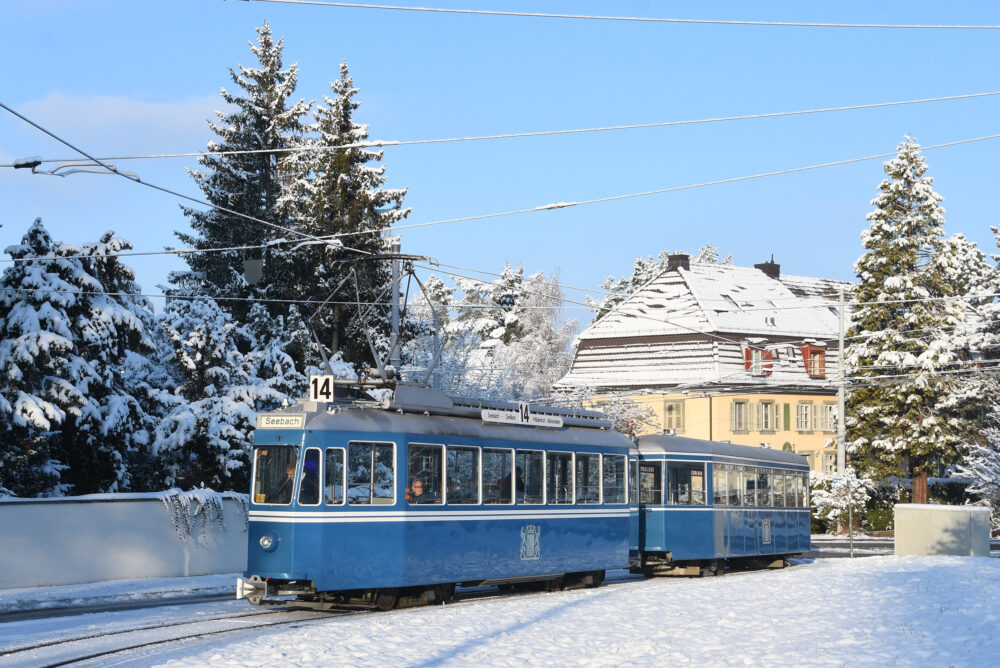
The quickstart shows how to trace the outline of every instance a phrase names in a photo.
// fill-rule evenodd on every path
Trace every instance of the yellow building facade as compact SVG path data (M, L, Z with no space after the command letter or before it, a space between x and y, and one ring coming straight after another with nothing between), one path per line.
M651 408L661 430L671 430L679 436L791 451L806 457L813 471L834 472L836 464L837 401L835 396L816 394L754 394L665 393L632 395L627 398ZM652 433L655 428L636 429L637 434Z

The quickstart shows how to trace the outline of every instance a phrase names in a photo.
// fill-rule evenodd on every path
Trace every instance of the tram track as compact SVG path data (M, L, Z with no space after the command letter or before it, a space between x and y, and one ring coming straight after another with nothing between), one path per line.
M231 634L241 634L261 629L332 621L356 615L380 613L373 609L335 609L321 612L292 606L271 609L252 609L246 612L221 614L214 617L147 625L132 628L58 638L7 648L0 655L0 665L57 667L76 664L101 665L108 659L117 655ZM547 595L551 592L529 590L499 591L492 587L461 589L448 606L478 604L496 600ZM604 586L611 587L648 580L644 576L621 573L609 577ZM727 571L726 577L751 575L765 571ZM215 628L226 624L239 624L237 627ZM107 646L109 639L115 644Z

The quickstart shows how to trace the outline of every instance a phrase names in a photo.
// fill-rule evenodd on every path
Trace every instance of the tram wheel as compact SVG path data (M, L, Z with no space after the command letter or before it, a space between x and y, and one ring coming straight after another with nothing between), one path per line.
M392 610L398 604L399 596L399 591L396 589L385 589L383 590L377 590L375 598L375 605L378 610L385 611Z
M435 602L442 604L453 599L456 587L454 583L444 584L435 586Z

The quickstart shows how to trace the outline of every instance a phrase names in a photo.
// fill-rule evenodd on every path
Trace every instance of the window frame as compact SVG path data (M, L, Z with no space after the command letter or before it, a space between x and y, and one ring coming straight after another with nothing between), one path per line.
M750 404L749 400L737 399L733 399L731 403L732 418L731 423L731 431L734 433L749 433L750 429ZM740 426L739 421L740 413L742 413L742 419L743 425Z
M706 461L678 460L666 460L665 479L666 505L670 506L691 507L702 507L708 505L707 500L708 484ZM674 493L671 488L671 469L684 468L690 471L696 470L700 466L702 486L701 490L702 498L702 503L696 503L693 501L695 492L693 485L689 483L688 495L690 502L686 503L674 502ZM694 477L689 475L688 479L689 481Z
M603 458L601 453L581 452L576 452L573 459L574 475L574 503L581 505L599 505L603 503ZM580 477L578 469L583 458L597 458L597 467L596 500L580 501Z
M664 415L663 429L672 429L677 433L683 433L685 426L685 408L683 400L664 400L663 407L663 417Z
M482 447L480 454L480 475L481 497L484 504L493 505L514 505L517 491L514 480L516 469L516 448ZM482 491L486 488L483 483L485 472L485 468L483 464L483 455L487 453L502 452L509 454L509 475L512 481L509 500L503 501L499 495L496 500L487 500ZM496 482L490 487L496 489Z
M776 421L776 402L772 401L761 401L758 405L758 432L775 433L778 431Z
M724 506L728 506L728 464L719 463L712 461L712 505ZM718 485L720 474L726 482L724 491ZM720 496L719 491L725 492Z
M618 505L628 504L630 499L629 494L630 490L629 481L629 459L627 455L609 454L602 454L601 459L601 503L607 505L607 504ZM622 470L622 492L620 501L609 501L605 489L604 481L606 463L615 459L624 460Z
M320 506L323 502L322 486L323 476L324 453L322 448L318 446L309 446L302 449L301 464L301 472L297 477L295 488L296 493L295 496L296 502L299 507L315 507ZM302 489L306 474L305 467L305 461L310 451L314 451L318 453L317 464L317 501L314 503L302 503Z
M407 453L407 460L406 464L407 478L407 483L405 495L407 504L415 506L441 505L445 505L446 475L445 445L442 443L428 443L416 441L410 441L406 443ZM439 451L439 457L440 475L436 490L428 490L432 494L436 494L437 500L420 503L412 503L410 499L411 486L415 472L411 471L411 460L412 454L411 449L415 447L424 448L437 448Z
M813 432L813 415L814 411L812 402L798 401L796 404L796 412L795 429L799 432Z
M347 448L343 446L328 446L323 449L323 486L324 492L321 496L323 505L330 507L341 507L346 505L347 493ZM342 498L339 503L332 503L328 502L325 492L327 480L327 453L338 450L342 453L341 494Z
M544 461L544 484L543 497L545 505L557 505L562 506L575 504L576 488L575 453L571 451L546 451ZM552 500L549 493L550 479L550 466L553 456L568 456L569 460L569 464L568 468L571 478L569 484L569 490L568 500L562 501Z
M295 476L299 475L302 447L296 445L262 444L254 447L253 454L251 485L251 494L252 498L256 499L254 487L257 485L257 478L259 458L259 454L261 450L279 449L293 453L294 457L296 472ZM253 501L257 505L280 506L286 507L291 506L296 497L296 493L298 485L294 480L292 492L289 497L289 501L285 503L274 503L263 501ZM266 491L262 493L265 498L268 496Z
M525 448L514 448L514 467L511 474L516 474L518 455L531 453L541 455L542 464L541 467L541 475L542 479L540 501L534 501L518 500L517 495L517 488L516 479L513 488L513 500L516 505L545 505L547 502L546 496L547 480L547 462L546 451L542 450ZM527 489L523 490L523 498L527 499ZM525 471L522 469L522 481L524 476Z
M455 445L446 445L445 452L444 474L445 480L445 505L456 505L466 506L483 504L482 455L483 448L479 446L475 446L454 444ZM452 449L467 450L471 450L475 452L477 471L475 477L477 488L477 500L473 502L452 502L449 497L448 490L448 484L450 480L448 469L448 454Z
M665 462L661 460L639 460L637 468L638 482L638 493L639 505L648 506L660 506L664 505L664 482ZM645 491L642 484L643 476L643 466L656 469L659 473L655 476L659 486L653 489L658 492L659 501L645 501L643 495Z
M375 488L374 471L374 465L371 473L371 477L369 481L369 501L366 503L352 503L347 498L347 504L351 506L395 506L398 502L398 450L397 443L392 441L349 440L347 446L347 458L345 461L345 469L349 469L350 461L349 458L351 445L357 444L358 445L364 444L374 446L391 446L392 450L393 476L392 480L393 486L393 495L391 499L391 503L375 503L375 499L374 492ZM349 488L345 488L345 500L348 496ZM383 499L388 497L377 497ZM348 481L349 479L349 470L348 471Z

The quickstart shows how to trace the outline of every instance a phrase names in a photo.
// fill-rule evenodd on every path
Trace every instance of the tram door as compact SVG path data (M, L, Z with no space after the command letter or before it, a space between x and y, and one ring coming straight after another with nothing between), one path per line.
M639 491L639 544L641 550L664 550L665 538L664 513L655 507L663 507L663 463L654 461L640 461L638 465Z

